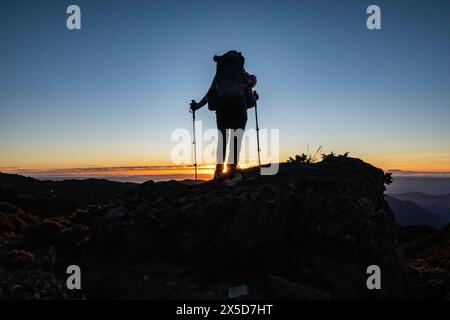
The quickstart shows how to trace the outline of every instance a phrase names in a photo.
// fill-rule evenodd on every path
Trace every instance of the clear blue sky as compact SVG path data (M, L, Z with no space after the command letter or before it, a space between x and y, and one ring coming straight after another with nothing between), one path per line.
M84 1L18 1L3 2L0 16L0 167L74 167L86 165L118 165L169 164L172 130L182 127L190 128L191 118L187 110L190 99L200 99L207 89L216 69L211 56L233 49L241 50L246 57L246 69L258 76L260 127L280 129L282 157L306 151L307 143L312 149L322 145L326 151L349 152L383 167L419 170L450 170L450 1L221 1ZM66 6L78 3L82 12L82 31L69 31L66 27ZM369 31L366 27L366 7L371 4L380 5L382 12L382 31ZM215 126L214 114L205 108L197 114L210 128ZM255 120L251 112L249 127Z

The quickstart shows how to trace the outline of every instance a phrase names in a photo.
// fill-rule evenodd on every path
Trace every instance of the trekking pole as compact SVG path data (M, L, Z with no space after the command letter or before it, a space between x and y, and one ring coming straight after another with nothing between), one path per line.
M193 115L193 132L194 138L193 136L194 154L194 159L195 177L195 182L197 185L197 167L196 142L196 137L195 120L195 110L191 110L191 112Z
M257 141L258 161L259 168L261 171L261 166L260 153L261 149L260 151L259 133L258 115L257 110L257 99L258 95L257 95L256 91L254 91L255 99L255 117L256 123Z

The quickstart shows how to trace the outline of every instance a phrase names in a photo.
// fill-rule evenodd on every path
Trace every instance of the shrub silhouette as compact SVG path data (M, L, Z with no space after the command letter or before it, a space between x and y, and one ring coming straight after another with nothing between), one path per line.
M303 164L311 164L317 162L316 158L318 154L322 151L322 147L320 145L314 154L315 155L307 154L303 153L300 155L295 155L295 157L294 158L290 157L289 158L287 161L288 163ZM308 154L309 152L309 147L308 145L307 151Z

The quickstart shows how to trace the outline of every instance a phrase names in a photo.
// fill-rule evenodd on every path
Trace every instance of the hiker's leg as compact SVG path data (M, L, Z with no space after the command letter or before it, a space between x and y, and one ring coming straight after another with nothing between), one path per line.
M227 162L227 176L230 177L234 176L236 172L237 167L237 163L235 158L236 148L235 149L236 143L235 134L234 130L230 129L227 129L227 142L229 139L229 146L228 151L229 149L229 154Z
M231 142L232 146L229 159L229 164L227 164L227 178L225 181L225 186L233 186L242 181L244 178L242 174L237 172L237 169L241 147L241 144L243 139L245 126L247 121L247 116L246 111L240 110L234 112L231 123L232 132Z
M238 166L242 142L247 120L247 113L245 110L244 112L240 112L235 114L233 121L232 127L234 131L233 140L233 155L232 160L231 164L232 162L236 168ZM229 159L231 160L231 156Z
M223 170L223 165L225 161L227 141L226 128L226 119L223 114L216 112L216 120L218 132L218 141L216 153L216 172L222 172Z

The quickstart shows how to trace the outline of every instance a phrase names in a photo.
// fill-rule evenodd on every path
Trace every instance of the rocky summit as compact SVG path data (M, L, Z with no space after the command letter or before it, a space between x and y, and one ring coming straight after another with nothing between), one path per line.
M14 204L3 204L0 208L0 228L3 232L0 244L0 298L56 298L159 299L164 298L197 299L390 299L421 298L421 294L408 274L401 247L398 243L394 215L384 197L385 185L391 178L381 170L358 159L331 154L316 164L298 160L280 164L278 175L261 176L256 168L243 170L244 181L231 188L212 181L191 185L176 181L156 182L150 181L122 193L112 203L79 209L68 215L37 216ZM70 291L65 288L68 265L79 265L82 272L82 289ZM366 283L369 276L366 268L375 264L381 268L381 290L368 290Z
M98 251L107 259L158 259L177 266L185 266L211 279L219 279L225 277L260 279L268 289L263 295L280 294L280 298L313 297L295 290L270 290L274 287L286 287L288 283L306 286L321 297L340 298L405 298L414 296L415 292L402 264L402 255L396 240L394 216L384 198L386 176L383 171L359 160L343 156L331 156L316 164L292 163L282 164L276 176L261 176L256 169L244 171L245 181L231 189L211 182L190 186L174 181L162 183L148 182L121 197L98 221L92 232L92 240ZM383 290L368 291L366 284L367 276L366 270L369 265L379 265L382 271Z

